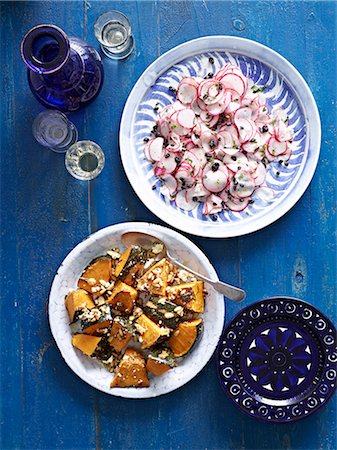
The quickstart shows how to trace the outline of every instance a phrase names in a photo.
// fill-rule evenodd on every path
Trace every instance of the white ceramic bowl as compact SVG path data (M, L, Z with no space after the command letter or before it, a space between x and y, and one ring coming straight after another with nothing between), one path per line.
M76 288L78 279L84 269L92 259L103 254L114 246L123 248L120 237L126 231L138 231L154 235L163 240L174 256L194 269L215 280L218 279L216 272L207 258L200 249L189 240L175 231L153 224L138 222L128 222L114 225L98 231L76 246L68 255L59 268L53 282L49 298L49 318L51 331L65 361L68 365L79 377L92 386L102 391L112 395L131 398L146 398L158 396L172 391L182 386L193 378L206 364L215 350L223 328L225 312L224 298L206 284L205 286L209 293L206 300L204 318L204 330L195 347L179 366L158 377L151 378L151 384L149 388L109 388L113 376L99 363L83 354L72 346L68 315L64 303L65 295L72 289Z
M133 188L143 203L155 214L165 222L186 232L200 236L213 237L231 237L243 235L260 229L272 223L284 215L301 197L312 179L319 157L321 134L320 120L316 104L308 85L296 69L283 57L271 49L254 41L232 36L207 36L187 42L174 48L161 56L148 67L136 83L127 100L121 121L120 134L120 148L123 165L128 178ZM170 86L176 87L181 79L186 76L204 76L210 71L215 72L228 61L236 65L259 86L268 85L264 93L267 99L267 105L270 109L282 107L289 116L289 123L296 132L292 146L293 152L287 166L275 163L268 164L266 184L275 191L274 199L267 205L257 201L240 212L224 211L218 214L218 220L214 223L210 217L202 214L202 203L189 213L179 209L174 202L164 198L158 189L152 191L152 187L158 181L154 175L152 165L144 158L144 137L149 137L157 116L153 108L158 104L160 109L174 101L174 96L169 90ZM214 61L213 65L209 63L210 55Z

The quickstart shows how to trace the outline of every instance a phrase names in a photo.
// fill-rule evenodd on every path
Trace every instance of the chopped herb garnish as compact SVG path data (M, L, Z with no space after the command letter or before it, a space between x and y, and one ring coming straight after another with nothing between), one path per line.
M259 87L255 85L253 85L252 88L252 92L255 93L259 93L264 91L267 87L267 85L265 85L261 87Z

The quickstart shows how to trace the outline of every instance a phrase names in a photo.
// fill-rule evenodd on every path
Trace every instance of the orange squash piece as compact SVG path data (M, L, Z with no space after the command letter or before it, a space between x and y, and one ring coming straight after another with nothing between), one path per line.
M89 356L93 354L102 338L100 337L92 336L84 334L77 334L72 337L72 345L80 350L85 354Z
M142 349L148 348L155 344L158 340L160 338L164 336L168 336L170 331L166 328L161 328L144 314L143 314L135 321L140 327L135 326L139 332L141 336L140 340Z
M179 305L183 306L188 309L194 312L199 313L204 313L204 294L203 296L204 283L201 281L195 281L178 285L170 286L168 290L169 292L168 296L170 300ZM187 301L186 300L183 295L184 291L191 294L191 300Z
M91 293L97 293L96 290L97 287L101 285L100 280L104 280L106 282L110 282L112 275L112 260L109 258L105 259L101 259L97 261L90 265L85 270L78 282L78 287L87 291Z
M116 266L115 269L114 275L117 277L119 276L128 260L130 256L132 250L132 246L131 246L127 248L120 257Z
M115 375L111 383L110 387L136 387L140 388L149 386L149 381L147 376L146 365L145 360L140 352L130 348L127 348L121 360L119 365L116 370Z
M130 314L134 306L136 300L138 296L138 292L132 287L120 281L115 284L111 295L108 299L107 302L113 306L116 309L126 314Z
M65 305L69 316L70 322L73 322L76 311L82 310L83 308L91 309L95 307L95 304L88 293L85 290L80 289L72 291L68 294L65 300Z
M155 359L148 357L146 367L148 371L149 372L157 376L159 376L168 371L171 367L163 362L161 362Z
M200 318L195 320L183 322L179 324L168 341L168 344L173 353L174 357L180 357L186 355L192 348L196 341L202 326L203 320Z
M138 278L140 273L143 271L144 265L143 263L139 262L138 262L133 266L132 266L125 277L123 277L123 282L131 286L134 286L137 282L136 278Z
M124 327L122 323L117 320L115 320L111 329L110 333L109 342L112 347L118 352L121 352L126 345L127 345L130 340L132 336L132 334L128 332L128 330Z
M111 323L111 320L102 320L104 321L94 323L94 324L89 326L85 328L83 328L83 332L90 335L94 334L100 330L104 329L109 327Z
M140 290L147 290L154 295L162 296L166 296L166 292L168 273L168 266L167 262L165 258L164 258L158 262L151 267L138 281L137 288Z

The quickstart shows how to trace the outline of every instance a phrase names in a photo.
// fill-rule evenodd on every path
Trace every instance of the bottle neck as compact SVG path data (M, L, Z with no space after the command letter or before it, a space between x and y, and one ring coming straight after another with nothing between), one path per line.
M67 35L59 28L53 25L43 24L30 29L24 37L21 43L21 56L28 68L34 72L42 74L50 74L54 73L63 67L69 58L70 52L70 44Z

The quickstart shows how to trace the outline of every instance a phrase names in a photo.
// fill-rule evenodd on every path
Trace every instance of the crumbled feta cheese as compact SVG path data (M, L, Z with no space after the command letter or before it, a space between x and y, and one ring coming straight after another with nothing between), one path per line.
M100 306L104 304L105 302L105 301L104 297L100 296L96 299L95 300L95 304L98 306Z
M152 309L157 309L157 307L152 301L148 301L146 304L146 306Z
M103 287L107 288L110 288L110 283L102 279L98 281L100 282L100 283Z
M120 258L121 254L116 251L112 250L111 251L107 251L107 253L111 258L115 260Z
M164 315L165 318L168 319L172 318L174 317L174 313L172 312L166 312Z
M184 310L182 306L178 306L174 308L174 310L179 316L183 316Z

